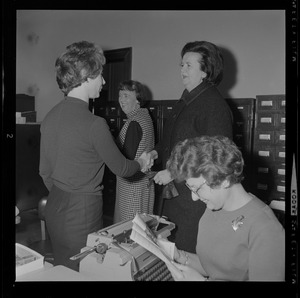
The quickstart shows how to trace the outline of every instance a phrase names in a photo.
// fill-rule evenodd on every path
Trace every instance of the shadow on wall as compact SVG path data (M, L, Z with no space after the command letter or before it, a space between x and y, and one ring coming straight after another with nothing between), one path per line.
M224 98L231 98L230 91L236 84L237 80L237 73L238 71L237 62L232 52L227 49L223 47L219 47L222 53L224 60L224 67L223 78L221 82L218 87L219 91L220 91Z
M152 101L153 99L153 94L149 87L147 85L143 84L144 90L143 89L146 103L148 101Z

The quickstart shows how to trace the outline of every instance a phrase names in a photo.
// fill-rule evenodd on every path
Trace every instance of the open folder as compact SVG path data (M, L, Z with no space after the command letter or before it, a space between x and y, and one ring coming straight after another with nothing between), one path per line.
M182 275L181 271L172 263L175 244L163 238L158 238L155 233L151 230L143 220L139 214L137 213L135 217L132 221L133 225L132 226L132 231L130 237L131 239L152 253L165 262L168 268L172 267L172 273L178 275L179 279Z

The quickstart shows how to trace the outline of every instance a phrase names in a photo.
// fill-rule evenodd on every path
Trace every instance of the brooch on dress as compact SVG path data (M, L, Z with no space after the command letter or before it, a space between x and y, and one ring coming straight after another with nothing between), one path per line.
M232 227L234 231L237 231L238 227L239 228L243 225L243 221L244 217L245 216L241 215L239 216L234 220L232 222Z

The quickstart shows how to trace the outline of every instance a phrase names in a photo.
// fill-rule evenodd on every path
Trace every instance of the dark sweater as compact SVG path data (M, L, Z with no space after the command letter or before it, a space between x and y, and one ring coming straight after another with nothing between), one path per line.
M63 190L70 192L93 194L98 194L101 189L101 185L106 164L114 174L123 177L127 177L131 176L138 171L140 167L137 161L130 161L123 156L115 143L105 119L94 115L88 110L88 103L82 100L71 97L67 97L54 107L46 116L41 125L40 174L49 191L53 184Z

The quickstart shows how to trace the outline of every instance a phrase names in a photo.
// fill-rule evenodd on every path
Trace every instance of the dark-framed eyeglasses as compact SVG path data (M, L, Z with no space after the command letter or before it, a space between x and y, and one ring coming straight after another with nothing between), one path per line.
M206 180L195 190L189 185L186 183L185 184L187 188L189 188L190 191L196 195L199 196L198 191L199 193L199 191L202 187L204 184L208 184L206 182Z

